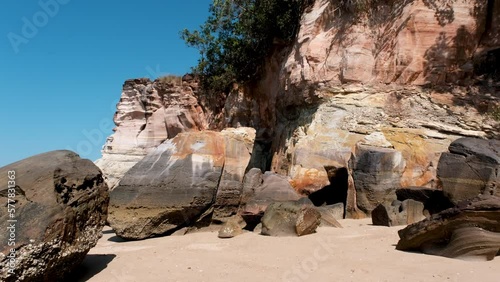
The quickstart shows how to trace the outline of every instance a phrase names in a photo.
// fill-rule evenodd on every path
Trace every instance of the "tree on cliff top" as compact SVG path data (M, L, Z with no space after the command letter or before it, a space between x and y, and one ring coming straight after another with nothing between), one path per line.
M291 43L298 31L300 18L310 0L214 0L210 7L210 15L207 20L198 30L190 31L186 29L181 32L181 36L189 46L197 48L201 55L197 66L193 68L194 73L200 76L202 85L205 89L217 92L226 92L233 82L244 83L256 78L260 73L260 69L265 59L270 53L276 43L285 44Z

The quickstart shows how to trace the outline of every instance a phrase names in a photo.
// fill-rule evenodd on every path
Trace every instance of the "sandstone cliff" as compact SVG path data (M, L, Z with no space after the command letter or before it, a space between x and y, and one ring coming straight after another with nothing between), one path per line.
M256 137L248 169L254 167L288 176L295 190L306 195L336 183L346 189L344 202L351 217L369 214L374 203L361 203L359 199L373 197L372 193L394 197L392 190L412 185L440 188L435 170L441 153L446 151L450 143L460 137L499 138L500 125L490 114L499 110L498 58L500 18L500 3L496 1L449 1L431 0L375 1L370 13L354 13L338 9L338 1L316 0L304 13L296 41L289 47L277 46L275 52L266 62L261 79L235 89L226 96L223 109L200 103L203 97L193 82L184 81L181 86L158 87L158 81L136 80L126 82L115 118L116 130L103 148L103 157L98 163L113 186L128 169L152 149L179 132L186 131L246 126L256 128ZM339 171L348 171L340 184ZM382 183L388 184L386 192L380 193Z
M123 84L123 91L114 118L116 126L113 133L107 140L102 151L103 157L95 163L103 170L109 187L113 188L128 170L150 152L167 139L171 139L181 132L202 130L208 127L203 110L199 104L195 94L198 88L198 84L188 78L183 80L171 81L150 80L143 78L128 80Z

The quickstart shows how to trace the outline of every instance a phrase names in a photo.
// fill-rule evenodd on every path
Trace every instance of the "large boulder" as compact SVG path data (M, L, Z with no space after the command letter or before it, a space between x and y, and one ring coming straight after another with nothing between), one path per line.
M265 172L263 175L260 169L253 168L245 175L243 195L241 203L241 213L249 224L258 223L269 205L274 202L278 202L295 201L301 197L293 188L290 184L288 178L271 172Z
M395 191L400 187L401 176L405 168L405 161L402 155L399 151L389 148L371 146L358 144L351 160L353 171L354 184L355 182L357 207L368 215L381 203L390 203L396 199Z
M152 236L166 234L184 226L201 226L208 225L212 220L223 222L238 212L243 191L243 181L245 170L248 165L255 135L255 130L250 128L230 128L219 132L207 131L179 133L175 138L166 141L132 168L123 178L118 186L112 191L109 222L118 236L128 239L143 239Z
M301 204L297 202L275 202L268 206L262 219L262 228L261 235L278 236L301 236L313 233L320 224L321 220L321 215L315 208Z
M480 256L490 260L500 253L500 198L495 196L482 196L468 201L461 202L457 207L448 209L430 218L408 226L398 232L400 239L396 247L398 250L411 251L420 251L427 254L443 256L452 258L461 257Z
M450 144L448 152L442 154L438 164L437 175L441 183L443 190L453 203L472 198L481 195L495 195L500 196L500 189L498 188L500 176L500 140L487 140L475 138L460 138Z
M143 239L156 235L160 235L187 225L192 225L196 223L207 224L206 219L215 200L218 184L221 178L224 162L224 138L220 133L209 131L200 132L180 133L174 138L163 143L159 147L130 169L110 195L109 223L119 237L130 239Z
M228 218L237 213L241 200L244 187L243 181L245 176L245 172L250 161L252 150L254 145L255 135L255 129L251 128L240 127L235 129L233 128L226 129L221 132L223 136L225 144L225 157L224 166L217 192L216 199L214 205L214 210L213 219L217 221L224 221Z
M0 168L0 200L8 206L2 207L0 214L0 239L1 243L0 264L0 281L57 281L63 278L83 261L88 251L95 246L102 233L102 229L106 221L109 197L108 188L103 179L101 171L90 160L82 159L76 154L70 151L53 151L28 158Z

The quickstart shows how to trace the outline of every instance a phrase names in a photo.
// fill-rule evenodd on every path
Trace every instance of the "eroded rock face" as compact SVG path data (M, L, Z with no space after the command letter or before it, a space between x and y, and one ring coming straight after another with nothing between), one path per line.
M225 149L224 156L225 154L224 168L218 188L215 202L213 219L223 221L237 212L240 204L244 187L243 179L250 160L255 138L255 130L250 128L225 129L221 132L224 139Z
M109 220L111 226L119 236L128 239L142 239L171 232L181 227L195 225L204 226L210 224L212 219L221 220L234 214L238 211L243 185L243 176L250 157L254 130L247 128L238 129L228 129L222 132L206 131L181 133L172 139L167 140L127 172L118 185L111 193Z
M430 218L408 226L398 232L400 239L396 247L398 250L411 251L420 251L427 254L443 256L452 258L461 257L483 257L489 260L500 254L500 198L493 196L482 196L472 200L461 202L457 207L446 210Z
M358 143L355 154L352 160L353 164L353 177L356 188L356 193L357 207L369 215L376 206L382 203L390 203L396 199L396 189L400 187L400 179L405 167L405 162L401 153L393 149L362 145Z
M102 170L111 189L115 187L126 172L146 155L167 139L171 139L181 132L196 131L207 129L207 124L203 111L196 97L198 86L195 80L180 80L169 83L158 80L152 81L144 78L125 81L120 101L117 105L117 110L114 117L114 121L116 125L115 132L108 139L102 150L103 156L96 163Z
M243 194L243 199L241 203L241 212L245 218L255 218L255 220L259 220L263 215L269 204L275 202L297 201L301 196L296 193L290 184L288 178L274 173L268 172L262 173L259 169L253 168L245 176L245 182Z
M486 1L402 1L376 2L377 9L370 9L366 16L363 12L350 12L338 7L338 3L326 0L316 0L312 8L304 14L297 40L285 65L286 77L288 86L300 84L304 81L313 82L325 82L334 84L359 82L368 83L378 82L421 85L427 83L456 82L471 74L473 67L473 56L477 46L498 44L498 40L494 37L498 32L498 16L493 17L494 21L486 24L488 9L498 14L498 7L488 7Z
M449 152L442 153L438 166L438 177L442 185L442 189L451 201L455 203L481 195L493 195L500 196L500 191L499 187L500 181L500 140L486 140L474 138L461 138L449 144Z
M15 235L15 245L2 244L0 258L0 281L57 281L61 279L81 263L90 249L95 246L98 240L102 235L102 229L106 222L109 197L108 188L103 179L101 171L90 160L82 159L75 153L68 151L53 151L28 158L0 168L0 179L3 185L0 191L0 198L5 204L11 192L7 186L9 181L15 181L15 194L13 206L15 211L11 214L4 208L0 214L1 226L0 238L2 242L8 242L11 234L10 229ZM11 255L11 248L15 248L15 255L14 274L9 272L9 255ZM8 175L13 175L16 179L8 179ZM14 222L8 222L11 218Z
M109 223L118 236L128 239L142 239L168 232L185 225L191 225L202 219L204 212L210 209L215 200L217 189L223 170L225 152L224 137L219 133L208 131L203 132L183 133L165 142L130 169L122 179L119 185L110 193Z

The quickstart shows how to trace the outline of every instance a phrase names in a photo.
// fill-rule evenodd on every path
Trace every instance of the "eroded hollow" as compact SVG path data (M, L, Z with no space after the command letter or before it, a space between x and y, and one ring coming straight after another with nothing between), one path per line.
M344 219L345 217L347 200L348 188L348 172L347 168L343 167L338 168L330 166L326 166L325 168L327 172L330 184L317 191L314 192L309 195L309 199L312 201L315 206L332 205L338 203L343 203L344 207Z

